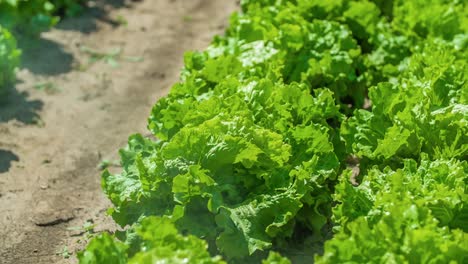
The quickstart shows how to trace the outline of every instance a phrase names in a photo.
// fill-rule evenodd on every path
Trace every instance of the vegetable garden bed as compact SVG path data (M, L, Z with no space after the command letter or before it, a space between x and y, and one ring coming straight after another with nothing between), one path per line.
M306 263L314 259L318 263L466 263L468 254L467 232L468 214L466 186L468 170L467 82L466 78L468 11L465 2L438 0L387 1L243 0L241 13L234 14L224 37L217 37L205 52L187 52L180 82L174 85L169 95L156 103L149 119L149 128L157 140L135 135L130 137L128 147L120 151L123 173L117 174L103 173L103 189L114 205L109 211L115 221L126 230L113 235L103 234L95 238L79 256L81 263Z

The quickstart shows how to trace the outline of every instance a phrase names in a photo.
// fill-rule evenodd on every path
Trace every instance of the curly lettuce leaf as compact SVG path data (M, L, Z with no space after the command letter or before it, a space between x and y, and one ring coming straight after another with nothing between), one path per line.
M356 110L355 115L341 125L341 135L346 143L349 152L372 159L389 159L393 157L417 157L422 152L428 153L433 158L455 157L460 158L466 156L468 150L467 145L468 139L466 101L464 94L467 86L464 64L443 44L429 45L420 53L414 54L409 64L408 69L399 79L391 83L382 83L370 89L369 96L373 104L372 111Z
M134 238L137 242L139 249L135 255L131 253L128 246L107 234L100 235L92 240L85 251L79 253L78 257L81 264L130 263L193 263L215 263L219 264L226 263L219 257L211 257L208 251L208 246L206 242L194 236L184 236L180 234L173 222L170 218L147 217L134 227L136 231L137 238Z
M466 259L468 248L466 237L466 229L468 198L466 194L466 187L468 163L455 160L429 160L427 155L423 155L423 159L419 165L413 160L406 160L404 168L396 171L386 168L383 172L376 168L370 170L359 186L352 186L349 181L348 174L344 174L337 188L334 198L339 203L333 210L335 222L340 225L333 239L325 243L325 252L323 256L317 258L318 263L367 262L435 263L447 263L453 261L457 263L463 263Z

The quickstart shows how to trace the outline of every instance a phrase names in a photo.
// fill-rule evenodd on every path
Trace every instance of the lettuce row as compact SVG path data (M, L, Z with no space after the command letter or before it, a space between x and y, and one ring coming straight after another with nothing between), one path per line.
M148 128L157 139L149 139L139 135L130 136L128 147L120 151L123 170L120 174L103 173L103 190L115 206L108 211L117 223L127 230L112 237L105 235L94 240L80 256L81 263L106 263L98 258L102 252L123 262L179 261L170 257L183 256L198 263L223 260L232 263L289 263L274 250L299 263L315 260L320 263L465 263L468 249L465 236L468 219L466 188L467 176L467 141L466 19L466 8L462 1L432 0L435 9L426 6L422 1L390 1L242 0L243 13L234 13L225 36L215 38L211 46L204 52L187 52L180 82L154 106L148 121ZM193 242L185 244L164 239L157 243L150 241L166 234L166 229L181 240ZM330 228L335 233L330 240ZM169 247L172 255L165 255ZM440 30L449 25L449 31Z
M59 21L59 18L53 15L52 14L55 8L55 7L51 2L46 0L32 1L17 1L19 0L8 1L2 0L0 3L0 11L2 15L0 19L0 25L1 25L12 30L17 30L35 35L48 29Z
M1 25L9 29L30 35L36 35L51 28L53 26L60 20L60 15L74 16L82 10L82 4L87 1L83 0L76 1L70 0L0 0L0 12L2 15L0 18L0 25Z
M154 142L137 135L130 137L128 149L121 151L123 171L120 175L104 174L103 187L115 206L110 213L121 226L136 224L149 215L170 216L180 232L205 238L212 250L219 251L228 260L238 260L250 256L260 259L265 257L265 251L290 240L301 225L318 237L331 214L331 191L328 184L335 179L340 166L339 148L344 149L336 130L328 123L339 123L343 118L333 92L324 86L338 81L330 81L321 74L314 74L307 78L320 84L312 93L306 81L300 83L283 80L290 71L282 71L288 64L283 61L297 52L302 52L307 59L322 59L320 54L327 50L337 50L336 59L347 58L350 64L359 51L348 30L337 23L317 21L304 26L304 36L299 38L296 46L286 51L287 40L269 41L227 36L218 40L205 52L187 54L181 83L174 86L169 95L157 103L152 112L149 123L150 130L161 140ZM313 47L319 32L325 30L329 35L329 41ZM334 57L328 57L323 64L324 73L333 70ZM239 42L239 50L226 44ZM268 47L266 51L256 56L261 47ZM352 81L343 77L343 82Z
M2 98L6 93L7 86L12 83L15 79L15 70L19 63L19 59L21 52L17 48L16 40L15 39L8 30L5 29L0 26L0 102Z
M168 140L154 143L137 135L131 137L129 149L121 152L124 168L124 175L104 175L104 189L116 206L111 214L121 226L137 222L141 217L154 214L171 215L177 218L176 224L181 231L192 233L209 241L228 257L243 257L272 247L275 240L283 240L293 235L296 224L304 225L318 233L329 217L331 197L327 182L335 177L340 164L331 139L335 132L324 122L314 122L315 118L322 119L320 115L328 115L332 118L339 114L331 93L320 89L315 97L309 94L307 87L294 84L275 87L271 81L251 82L241 90L216 94L216 87L210 98L194 101L189 105L193 107L183 120L187 123ZM234 79L227 79L219 86L230 85L233 89L241 87ZM285 114L282 125L271 118L277 118ZM294 100L303 100L303 106L292 104ZM255 109L266 109L257 114ZM248 97L258 98L249 102ZM328 108L328 113L320 110Z
M423 46L419 53L415 53L407 60L406 70L389 82L380 83L369 90L369 96L373 105L371 110L355 110L354 116L343 122L340 131L348 152L361 157L360 164L359 186L352 186L350 178L356 177L351 170L340 175L340 182L335 188L334 200L338 205L333 208L333 219L336 225L334 238L326 242L324 255L316 258L317 263L369 262L414 263L464 263L468 254L468 244L466 239L468 216L467 178L468 173L467 154L467 84L465 63L467 56L454 49L447 43L437 41Z

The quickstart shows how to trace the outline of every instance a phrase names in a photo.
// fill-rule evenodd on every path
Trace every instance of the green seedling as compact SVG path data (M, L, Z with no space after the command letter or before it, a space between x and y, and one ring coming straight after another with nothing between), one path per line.
M63 257L65 259L69 259L71 257L72 253L70 253L67 246L64 246L64 247L56 252L56 255Z
M183 21L186 22L191 22L193 19L194 18L190 15L187 15L183 16Z
M34 86L35 89L39 91L43 91L47 93L48 94L55 94L61 91L62 90L53 83L51 82L42 82L44 83L39 83Z
M118 59L121 55L122 49L120 48L116 48L111 50L107 52L105 52L90 48L86 46L82 46L80 50L84 53L88 54L90 56L89 59L89 64L93 64L99 61L103 61L107 64L115 68L119 66L118 62L117 61Z
M144 59L142 57L128 56L122 56L122 48L115 48L109 51L102 51L90 48L91 47L83 46L80 48L81 52L82 52L90 56L89 59L89 65L93 64L99 61L102 61L114 68L119 67L119 61L123 60L130 62L140 62Z
M128 24L128 22L124 16L120 15L119 14L116 18L116 21L119 25L123 26L127 26Z
M87 238L89 238L93 236L94 233L95 235L95 226L96 226L93 221L88 220L81 226L72 226L67 228L67 230L71 231L75 231L79 233L78 234L80 237L81 235L85 234Z

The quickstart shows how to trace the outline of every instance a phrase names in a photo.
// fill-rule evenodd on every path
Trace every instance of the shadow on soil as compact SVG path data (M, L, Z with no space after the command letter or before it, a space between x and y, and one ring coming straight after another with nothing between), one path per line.
M3 101L0 102L0 122L7 122L11 120L16 120L22 123L27 124L36 124L40 119L38 113L43 107L43 102L39 100L28 100L29 94L26 92L19 92L15 89L11 88Z
M37 75L53 76L67 73L73 70L74 57L71 53L67 52L63 46L53 41L42 38L34 39L17 35L19 48L22 50L22 67ZM55 27L64 30L73 30L82 32L86 34L91 33L98 30L98 23L102 22L110 24L116 27L121 25L118 21L112 18L108 14L108 9L112 9L126 7L131 7L130 3L139 2L143 0L102 0L94 2L95 4L84 9L82 14L75 18L65 18ZM29 94L26 92L18 92L14 86L9 88L9 93L4 100L0 102L0 122L7 122L11 120L17 120L25 124L35 124L40 120L37 112L41 110L43 106L43 102L38 100L28 100Z
M23 38L18 41L19 46L22 51L22 58L21 67L27 69L34 74L50 76L62 74L66 73L72 70L73 63L74 59L72 55L64 50L64 48L59 44L43 38L37 39Z
M60 44L50 40L42 38L34 39L22 36L16 36L18 40L18 46L22 50L21 63L21 68L24 68L35 74L39 75L52 76L67 73L73 70L74 59L72 54L66 51L64 47ZM94 6L86 8L81 15L75 18L65 18L55 27L64 30L73 30L82 32L88 34L98 30L97 26L99 22L104 22L117 27L121 24L109 16L106 10L115 8L128 7L129 1L123 0L103 0L96 1ZM8 95L0 101L0 122L7 122L11 120L17 120L25 124L35 124L39 120L39 116L37 112L41 110L43 106L43 102L38 100L28 100L29 94L26 92L19 92L14 87L10 87ZM139 2L142 0L133 0L129 2Z
M2 173L6 172L10 169L12 161L19 161L19 157L12 152L10 151L0 149L0 173Z
M67 73L73 70L73 64L74 60L73 55L66 51L63 46L50 40L42 38L34 39L17 35L18 39L18 44L23 53L22 56L22 67L27 69L34 74L52 76ZM87 34L97 31L99 22L107 23L115 27L120 26L122 22L110 17L107 12L109 8L111 9L125 7L129 7L128 1L122 0L103 0L96 1L94 6L86 7L81 14L73 18L65 18L55 27L62 30L69 30L78 31ZM130 2L140 2L134 0Z
M106 10L106 6L114 8L130 7L129 2L140 2L143 0L134 0L130 1L120 0L102 0L100 1L96 1L94 6L86 7L83 12L83 13L76 17L72 18L66 18L55 27L62 30L70 30L79 31L83 33L88 34L94 32L98 30L97 23L102 22L109 24L115 27L122 25L117 19L109 16Z

